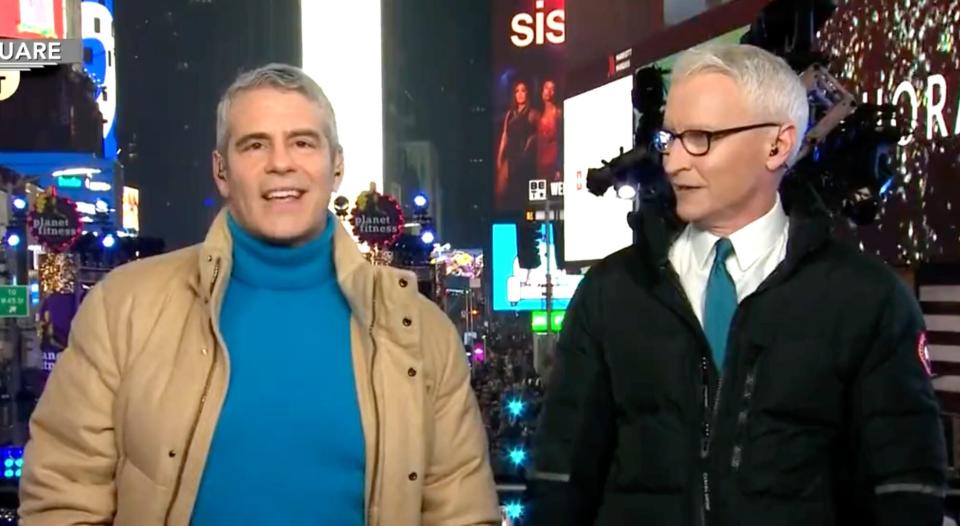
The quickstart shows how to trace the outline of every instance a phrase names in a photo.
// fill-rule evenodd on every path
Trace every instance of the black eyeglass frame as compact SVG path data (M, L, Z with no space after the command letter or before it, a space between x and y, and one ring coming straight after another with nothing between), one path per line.
M669 155L669 148L675 139L679 138L682 146L686 152L692 156L699 157L707 155L710 151L714 141L732 135L743 132L766 127L781 127L782 123L767 122L730 128L714 130L690 129L680 133L676 133L662 128L656 131L654 135L653 145L655 150L665 155ZM694 153L688 146L684 137L692 133L704 134L707 141L705 151L698 153Z

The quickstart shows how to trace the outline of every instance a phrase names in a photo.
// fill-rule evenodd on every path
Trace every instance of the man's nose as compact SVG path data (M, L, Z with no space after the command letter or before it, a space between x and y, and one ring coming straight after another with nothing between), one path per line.
M286 173L293 170L293 161L288 147L284 143L280 143L273 148L269 157L268 171L280 173Z

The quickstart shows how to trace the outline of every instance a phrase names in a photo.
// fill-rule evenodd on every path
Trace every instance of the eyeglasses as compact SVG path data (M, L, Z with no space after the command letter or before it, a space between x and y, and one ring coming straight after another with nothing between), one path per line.
M669 149L674 140L678 138L686 151L693 156L703 156L708 153L714 141L727 136L755 129L766 127L781 126L777 123L770 122L717 130L701 130L693 129L678 133L663 129L658 130L654 135L653 145L656 150L663 154L668 154Z

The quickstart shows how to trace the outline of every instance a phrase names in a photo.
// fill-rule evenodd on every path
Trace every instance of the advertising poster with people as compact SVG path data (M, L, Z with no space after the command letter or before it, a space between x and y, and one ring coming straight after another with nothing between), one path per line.
M563 80L563 55L566 36L564 0L497 0L494 5L493 38L495 84L494 89L494 194L496 210L501 213L519 212L528 206L530 181L541 181L540 187L550 188L551 183L558 183L562 180Z

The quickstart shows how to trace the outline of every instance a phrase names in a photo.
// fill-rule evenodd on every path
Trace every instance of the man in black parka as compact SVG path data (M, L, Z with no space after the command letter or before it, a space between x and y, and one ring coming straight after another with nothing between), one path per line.
M795 158L809 119L806 92L795 73L781 59L752 46L726 45L689 50L674 63L663 128L655 140L677 199L673 214L650 208L631 218L638 242L598 263L585 277L570 306L534 444L529 523L538 526L592 525L711 526L831 526L836 525L941 526L946 465L944 437L931 384L922 315L911 293L885 264L831 238L828 215L810 190L779 190L787 166Z

